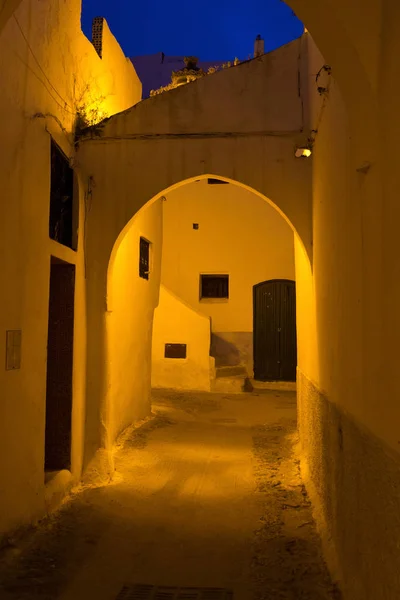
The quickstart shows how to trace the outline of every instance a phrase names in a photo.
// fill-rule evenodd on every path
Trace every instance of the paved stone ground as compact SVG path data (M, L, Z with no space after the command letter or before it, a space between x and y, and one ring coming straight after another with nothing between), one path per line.
M225 395L221 394L185 394L158 392L154 394L153 418L140 426L127 431L116 455L116 474L114 483L103 487L90 488L72 496L54 516L44 521L29 537L3 553L0 570L0 600L114 600L124 583L144 583L156 585L220 587L233 589L235 600L319 600L340 599L339 592L332 584L325 566L308 499L301 481L294 446L297 441L295 395L291 392L264 391L258 394Z

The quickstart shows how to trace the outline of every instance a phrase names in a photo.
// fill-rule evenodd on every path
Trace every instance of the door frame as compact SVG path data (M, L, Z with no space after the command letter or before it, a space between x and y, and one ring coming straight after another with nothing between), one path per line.
M44 459L44 467L45 473L52 473L62 470L71 470L72 462L73 422L74 388L74 366L75 334L76 282L76 264L67 261L52 254L50 258L49 286L47 352L46 359L46 393L45 416ZM69 301L71 314L70 313L68 332L70 339L68 346L69 360L66 380L68 392L64 398L68 398L68 406L64 406L67 410L67 420L66 438L60 441L60 446L64 443L64 452L59 451L64 454L64 458L59 461L49 455L51 445L54 441L54 437L52 429L54 425L54 411L51 406L51 393L54 389L49 380L54 372L49 371L52 360L54 364L54 356L50 357L49 353L51 350L52 343L50 339L50 333L52 310L52 288L51 288L53 268L56 269L58 267L67 269L71 275L71 284ZM51 468L48 463L54 463ZM53 422L49 417L53 417Z
M254 370L256 353L255 350L255 346L256 338L255 340L256 322L256 290L263 285L269 283L288 283L293 284L295 296L295 300L297 300L296 291L296 281L292 279L284 278L275 278L273 279L268 279L253 285L253 376L255 379L255 368ZM295 315L296 335L296 355L297 353L297 315ZM282 379L278 379L275 381L287 381Z

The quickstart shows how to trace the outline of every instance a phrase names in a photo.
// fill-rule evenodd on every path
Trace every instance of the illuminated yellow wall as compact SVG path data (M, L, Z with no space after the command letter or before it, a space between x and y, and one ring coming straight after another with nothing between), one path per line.
M164 241L162 265L162 283L189 304L211 318L213 332L251 332L253 328L253 285L271 279L294 279L294 249L292 229L272 206L255 194L235 184L208 185L206 179L180 187L167 194L164 206ZM201 273L214 273L229 274L229 300L200 300L199 295L199 277ZM193 229L193 223L198 223L199 229Z
M91 199L85 198L88 174L81 175L77 164L79 215L79 236L77 253L50 240L48 234L50 186L50 134L68 157L74 156L72 129L77 107L88 104L90 108L104 96L105 100L99 108L108 114L125 109L141 99L141 86L132 65L126 58L106 25L103 35L104 59L100 59L92 45L80 31L80 2L22 0L16 14L21 30L12 16L0 32L0 77L2 84L0 103L2 148L0 166L0 177L2 192L2 214L0 220L0 249L2 277L0 306L0 452L3 458L0 462L0 533L25 523L42 514L50 492L44 485L44 443L46 384L46 358L50 260L51 255L76 265L75 320L73 395L72 477L75 481L81 476L87 414L86 397L86 357L87 317L91 309L87 304L84 253L86 239L84 225ZM22 328L22 365L19 371L5 371L5 330Z
M88 359L89 398L93 405L94 421L99 416L96 412L99 399L104 396L107 387L97 374L106 360L103 352L104 300L107 265L115 240L131 218L144 206L155 198L166 197L165 211L171 194L197 179L218 176L241 182L242 190L253 188L273 202L292 222L308 252L311 252L311 162L295 159L295 143L304 143L308 135L308 123L303 108L308 96L308 81L306 39L303 37L271 53L146 100L106 121L98 137L87 138L80 143L77 160L94 179L91 209L88 219L87 256L91 340ZM249 261L251 274L246 292L233 279L231 288L237 301L236 308L224 322L226 306L213 307L212 317L219 320L219 328L226 338L232 332L241 334L234 341L243 348L244 360L252 368L251 312L252 285L270 277L294 277L292 233L286 225L292 255L285 267L279 256L280 241L268 246L269 259L259 269L258 252L252 238L266 239L255 216L252 231L240 227L240 237L252 244L253 255ZM226 213L216 213L223 228L238 210L235 185L228 184L229 199L225 196ZM205 219L212 228L212 215L208 210L198 232L192 231L192 222L198 222L198 210L187 224L189 229L182 232L184 242L193 243L192 234L197 232L202 240ZM181 298L196 310L204 312L193 292L197 293L200 264L196 264L197 274L189 286L191 296ZM88 445L87 456L92 456L105 440L94 431ZM225 265L213 267L234 269L231 250L225 250ZM256 198L261 214L269 209L267 203ZM279 270L265 267L273 263L272 256L281 262ZM166 287L179 297L181 292L166 282ZM236 221L227 244L232 244ZM271 240L276 230L266 227ZM248 214L243 207L242 218L248 220ZM275 219L280 219L271 207Z
M158 302L159 295L162 242L162 201L158 200L135 217L115 250L109 269L107 326L108 338L108 353L107 366L109 370L107 405L107 427L108 441L111 446L117 435L133 421L147 416L150 412L151 351L153 314ZM148 280L139 277L139 250L140 236L150 241L150 272Z
M312 219L311 206L311 162L295 159L295 144L304 144L309 134L309 127L303 107L307 105L308 82L306 38L302 37L264 56L221 71L141 102L134 109L122 112L106 122L98 137L85 139L79 146L79 161L95 178L97 183L93 195L96 205L101 207L98 217L98 226L112 222L120 231L135 213L148 201L185 181L211 174L239 182L271 199L278 208L293 224L309 253L312 247L311 232ZM105 228L104 232L107 249L114 244L114 228ZM111 198L118 193L118 222L114 219Z
M167 388L210 391L212 381L215 375L214 370L214 361L209 355L211 339L211 324L209 319L203 314L195 310L161 284L159 305L155 311L153 333L152 356L152 377L151 381L154 388ZM186 358L182 359L165 358L165 344L186 344Z
M224 364L244 364L252 377L253 371L253 286L263 281L273 279L295 279L293 231L281 215L264 199L235 183L210 185L205 178L182 186L166 194L164 205L164 238L162 268L162 283L178 297L211 320L212 340L211 354L215 357L217 366ZM229 299L200 299L200 273L229 274ZM210 348L207 329L200 338L200 331L192 329L186 334L192 346L201 345L207 350L202 362L206 363ZM169 387L181 387L180 374L176 369L175 385ZM198 224L198 229L193 229L193 224Z
M296 234L294 237L295 257L296 289L296 310L297 332L297 352L298 368L308 374L311 379L315 382L319 382L319 367L318 358L319 356L317 342L315 311L315 303L314 282L310 263L303 247Z
M296 268L298 299L299 358L298 388L299 426L302 451L302 471L312 499L328 562L335 577L339 579L346 599L393 598L400 594L397 545L400 534L400 500L398 495L400 464L398 440L399 405L398 401L399 323L397 307L400 295L396 243L399 214L397 197L398 181L398 135L400 123L395 107L400 91L399 85L389 84L391 67L399 47L400 13L391 2L373 20L376 4L354 3L343 16L340 1L334 9L350 35L355 25L354 7L358 4L360 23L350 41L360 53L356 60L350 51L347 55L347 66L342 60L347 41L333 49L329 38L316 37L329 50L324 58L315 49L311 51L310 86L316 85L312 76L324 62L332 63L334 75L325 108L321 113L322 100L310 103L311 118L319 127L313 155L313 263L312 277L296 245ZM381 64L377 53L376 27L382 32ZM330 36L340 36L340 27L331 27ZM330 21L324 16L322 28L327 28ZM380 86L376 87L377 68L380 74ZM365 70L356 66L357 59L365 65Z

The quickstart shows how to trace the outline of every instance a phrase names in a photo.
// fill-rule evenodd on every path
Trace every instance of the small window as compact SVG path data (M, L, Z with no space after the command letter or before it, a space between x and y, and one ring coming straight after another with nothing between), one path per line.
M200 298L221 298L225 299L229 298L229 275L200 275Z
M187 348L186 344L175 344L169 343L171 344L165 344L165 352L164 354L165 358L178 359L186 359L187 355Z
M51 173L50 206L49 233L50 238L61 244L73 249L73 196L74 174L68 159L55 143L52 139L51 142Z
M139 267L139 276L147 280L149 279L150 267L150 242L144 238L140 237L140 244Z

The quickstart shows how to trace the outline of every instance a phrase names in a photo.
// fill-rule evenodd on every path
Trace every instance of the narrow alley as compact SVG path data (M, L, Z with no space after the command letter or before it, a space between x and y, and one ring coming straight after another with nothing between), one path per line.
M325 566L308 499L301 482L296 454L296 400L294 392L262 391L251 394L225 395L221 394L157 392L153 393L153 417L125 431L119 441L115 457L116 472L113 482L103 487L86 487L71 494L60 510L22 540L14 539L2 552L0 574L0 596L2 600L110 600L136 598L128 589L134 585L219 588L232 590L235 600L255 599L326 600L339 597Z

